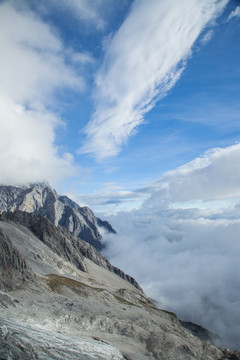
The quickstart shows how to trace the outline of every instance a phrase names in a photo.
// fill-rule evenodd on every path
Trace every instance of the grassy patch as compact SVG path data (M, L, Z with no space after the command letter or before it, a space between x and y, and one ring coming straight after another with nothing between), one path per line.
M139 299L138 301L141 305L149 307L156 310L159 310L156 305L154 305L151 301L147 299L141 300Z
M73 279L66 277L54 274L49 275L49 276L47 281L48 285L53 292L57 292L59 293L61 292L61 288L62 286L66 286L77 294L81 296L87 297L88 295L88 290L98 291L99 292L103 290L104 289L99 288L95 288L83 283Z
M144 300L138 300L140 304L141 304L148 307L148 308L152 308L154 310L160 311L165 313L175 318L177 318L176 314L172 312L166 310L160 309L150 300L148 298L144 298Z
M120 296L113 294L113 296L117 299L115 300L119 300L117 301L123 304L133 306L137 306L137 305L133 303L126 300Z

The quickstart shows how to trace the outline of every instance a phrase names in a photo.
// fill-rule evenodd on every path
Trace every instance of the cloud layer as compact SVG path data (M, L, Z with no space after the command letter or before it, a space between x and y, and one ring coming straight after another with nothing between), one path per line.
M84 153L93 153L95 157L100 158L115 155L120 151L121 146L136 130L137 126L143 122L144 114L154 106L156 100L164 96L174 85L179 78L191 53L192 47L199 35L209 22L214 20L229 0L202 1L194 0L175 1L177 0L163 1L148 0L150 1L135 1L128 16L116 34L105 43L105 57L104 62L97 75L96 81L95 102L96 110L86 129L87 140L80 151Z
M180 318L197 323L220 335L224 339L222 345L237 348L239 344L240 325L238 319L240 305L239 294L240 282L239 278L240 268L239 260L240 252L239 236L240 232L240 189L238 165L240 154L240 144L223 149L214 149L204 155L166 175L152 185L152 195L139 210L120 214L107 218L117 231L117 236L106 235L104 239L107 245L106 254L110 261L135 277L140 283L148 295L157 301L160 307L176 312ZM191 206L191 202L195 202L196 207ZM184 208L187 202L189 208Z
M80 92L84 86L84 81L70 66L66 64L63 45L55 30L38 18L29 10L25 8L16 9L11 1L0 4L0 46L1 50L0 65L0 100L1 104L0 111L1 138L0 147L0 161L1 169L0 182L7 184L47 180L53 182L61 178L64 174L73 175L78 170L73 165L73 160L70 154L59 155L58 149L55 145L55 128L62 125L62 120L53 112L55 100L54 93L60 88L70 88Z
M209 150L205 154L182 166L173 171L167 173L158 181L154 182L154 192L147 204L151 207L156 206L160 207L160 204L168 205L169 203L195 201L209 201L226 199L240 197L240 188L239 183L240 173L238 163L239 165L240 153L240 144L236 144L225 148L217 148Z

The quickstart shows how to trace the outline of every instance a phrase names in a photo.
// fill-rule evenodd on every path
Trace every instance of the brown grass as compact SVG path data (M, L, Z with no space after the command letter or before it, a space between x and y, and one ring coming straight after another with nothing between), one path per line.
M98 292L103 290L104 289L92 287L86 284L73 279L67 277L54 274L50 274L47 281L48 285L53 292L56 292L61 293L61 287L66 286L77 294L81 296L87 297L88 295L88 290L98 291Z

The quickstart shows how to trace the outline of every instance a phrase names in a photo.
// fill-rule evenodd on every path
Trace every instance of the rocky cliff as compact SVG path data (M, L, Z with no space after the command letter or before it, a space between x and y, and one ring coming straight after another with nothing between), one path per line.
M101 242L101 230L114 233L116 232L107 221L103 221L95 216L91 209L85 206L81 207L66 196L59 196L50 186L40 183L42 184L34 184L27 186L18 187L12 186L0 186L0 213L4 211L14 211L19 210L41 216L45 217L51 221L56 226L60 225L77 236L94 246L97 250L101 250L103 246Z
M0 228L0 290L12 290L18 288L22 288L27 285L30 281L35 281L35 276L25 259L17 249L13 245L9 238L5 235Z
M0 216L0 222L9 222L23 226L30 230L35 236L45 244L56 254L67 261L76 266L79 270L86 271L86 267L84 264L84 258L89 259L96 264L116 274L123 279L127 281L140 290L142 290L136 280L111 264L109 262L105 257L90 244L80 239L72 233L71 233L61 226L55 227L47 218L41 217L22 211L16 211L14 212L3 212Z

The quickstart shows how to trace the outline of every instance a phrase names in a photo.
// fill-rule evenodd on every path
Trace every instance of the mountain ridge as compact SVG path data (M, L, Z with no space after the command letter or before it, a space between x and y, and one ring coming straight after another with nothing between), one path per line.
M114 273L131 284L138 289L142 291L140 286L135 279L118 268L114 266L99 252L91 245L68 231L63 227L60 226L56 227L46 218L21 211L17 211L13 212L3 212L0 216L0 222L11 222L25 226L44 243L49 247L57 254L73 264L79 269L83 271L86 271L83 261L83 257L86 257L98 265L105 268Z
M92 245L98 250L102 250L104 246L101 241L101 230L112 233L117 233L108 222L100 219L95 216L91 209L86 206L82 207L64 195L58 195L57 192L48 185L44 183L37 183L26 186L10 186L0 185L0 213L4 211L14 211L19 210L46 217L56 226L60 225Z
M0 218L0 359L27 360L38 359L77 360L81 358L88 360L125 360L167 360L171 359L186 360L240 360L240 352L216 347L209 342L209 333L204 329L193 324L182 324L175 314L160 309L146 296L136 280L111 264L95 247L67 229L72 218L67 211L79 217L90 230L93 225L98 229L98 220L89 208L82 208L67 197L59 197L54 190L43 185L36 185L32 188L2 188L0 194L1 213ZM64 213L66 218L61 221L68 226L63 227L60 223ZM3 211L7 207L12 211Z

